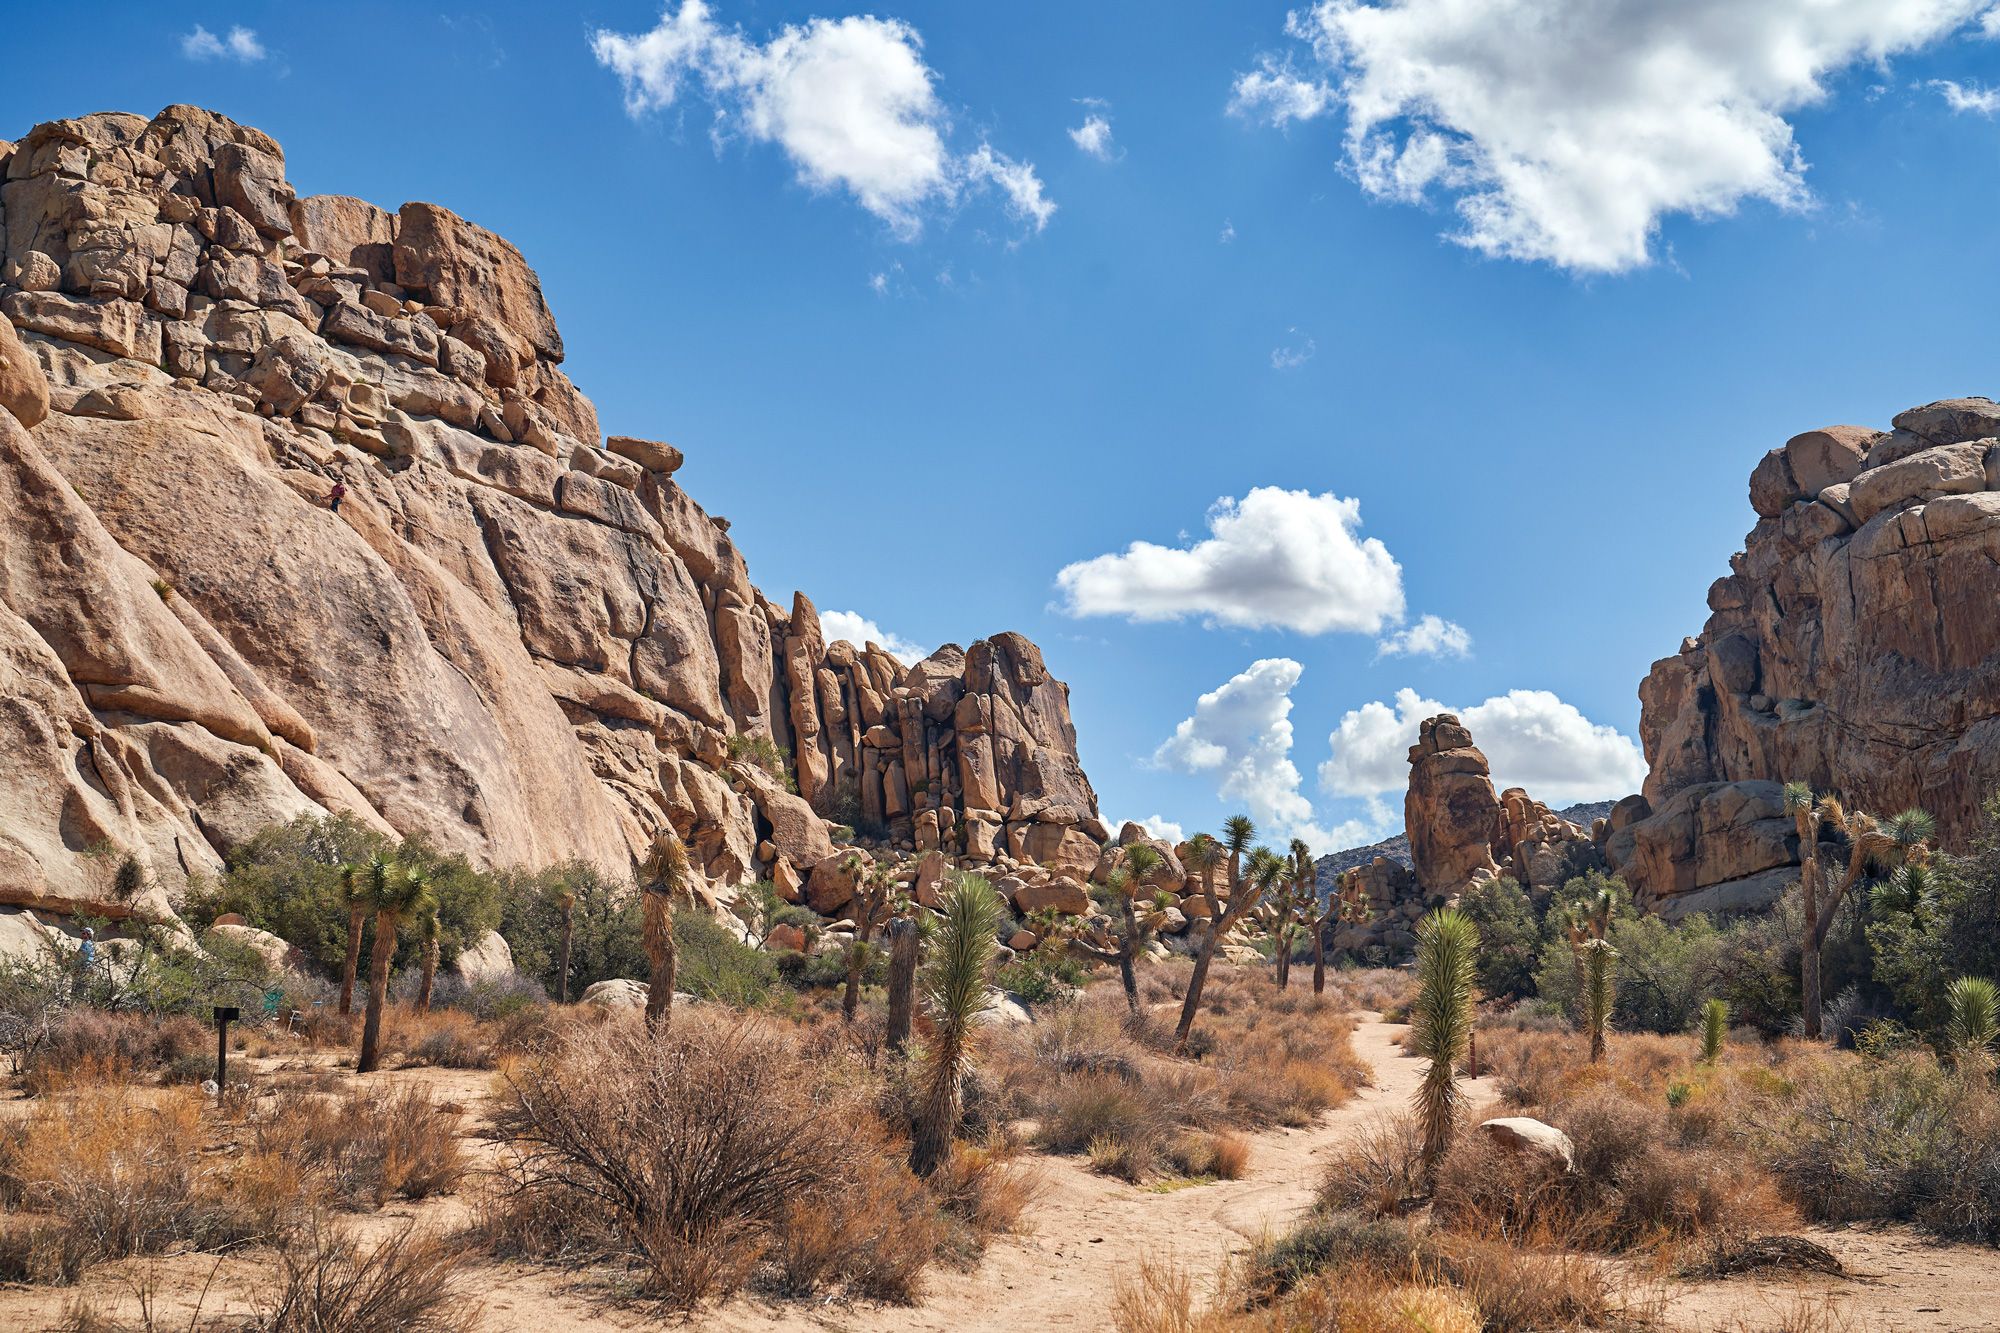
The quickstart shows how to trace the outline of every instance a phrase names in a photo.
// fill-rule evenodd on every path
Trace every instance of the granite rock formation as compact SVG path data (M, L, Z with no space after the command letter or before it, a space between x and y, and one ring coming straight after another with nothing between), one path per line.
M1643 795L1620 816L1605 849L1643 903L1669 914L1764 907L1796 879L1797 850L1775 801L1784 781L1799 780L1839 793L1851 806L1887 814L1916 804L1936 814L1943 843L1961 847L1978 827L1981 801L2000 783L2000 433L2000 405L1983 397L1931 403L1896 415L1889 432L1840 425L1802 433L1764 456L1751 477L1750 498L1759 520L1707 597L1712 614L1700 635L1657 664L1641 686L1641 739L1650 768Z
M0 857L0 905L118 917L166 912L177 890L261 826L312 810L341 811L397 835L421 834L486 866L584 859L621 874L670 826L717 889L763 875L798 888L834 851L828 814L903 848L1090 873L1106 836L1077 754L1065 689L1027 639L1008 633L905 666L879 647L827 642L810 599L767 600L726 530L674 482L680 451L647 439L601 438L595 409L563 372L564 346L534 270L501 238L427 202L388 211L349 197L295 195L274 140L207 111L176 105L151 118L108 113L41 125L0 148ZM126 900L110 891L112 861L137 860L146 887Z

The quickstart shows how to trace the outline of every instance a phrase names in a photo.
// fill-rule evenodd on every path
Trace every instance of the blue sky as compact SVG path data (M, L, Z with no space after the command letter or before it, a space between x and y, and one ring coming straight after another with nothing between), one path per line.
M1704 594L1752 522L1745 482L1758 456L1796 431L1835 422L1879 423L1913 403L1996 389L2000 17L1987 0L1504 0L1331 0L1288 18L1284 4L714 4L586 5L99 5L85 32L57 6L12 15L10 75L0 88L0 137L55 117L194 101L274 134L300 191L438 201L514 240L540 272L579 382L611 431L670 439L687 450L686 486L740 538L757 582L780 601L795 587L924 648L1014 628L1037 640L1072 695L1082 754L1110 817L1160 816L1193 831L1238 808L1332 846L1399 826L1403 747L1428 704L1466 709L1501 778L1560 801L1633 789L1638 680L1705 618Z

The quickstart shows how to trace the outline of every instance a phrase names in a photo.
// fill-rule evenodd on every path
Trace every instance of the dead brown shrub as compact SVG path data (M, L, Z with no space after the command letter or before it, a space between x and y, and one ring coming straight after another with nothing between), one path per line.
M514 1200L546 1217L553 1207L584 1199L614 1220L621 1248L645 1263L649 1292L683 1309L740 1287L792 1224L800 1229L778 1266L796 1283L825 1280L831 1274L881 1294L908 1293L935 1250L923 1240L921 1187L886 1159L884 1145L865 1130L871 1110L864 1082L847 1062L810 1059L788 1038L769 1027L738 1019L689 1015L655 1038L633 1024L559 1034L546 1052L514 1069L498 1120L516 1156L509 1173ZM881 1224L891 1212L900 1218L893 1248L866 1258L835 1243L838 1228ZM893 1207L863 1200L864 1187L896 1202Z
M281 1094L270 1111L254 1124L254 1151L245 1166L281 1176L281 1163L299 1167L320 1184L329 1199L379 1206L395 1195L415 1200L453 1191L468 1169L458 1131L460 1112L435 1102L427 1091L413 1085L387 1092L359 1087L338 1098L308 1093Z
M280 1250L283 1286L259 1316L258 1333L373 1333L393 1329L403 1333L471 1333L480 1326L479 1311L465 1290L462 1247L432 1232L408 1228L365 1250L348 1232L321 1218L308 1229L300 1243Z
M25 1121L0 1138L0 1202L18 1214L0 1237L0 1276L32 1282L69 1283L89 1264L104 1259L160 1252L171 1245L207 1250L236 1243L256 1235L256 1219L232 1195L221 1164L208 1154L199 1101L193 1093L179 1090L141 1097L136 1090L115 1085L86 1088L38 1103Z

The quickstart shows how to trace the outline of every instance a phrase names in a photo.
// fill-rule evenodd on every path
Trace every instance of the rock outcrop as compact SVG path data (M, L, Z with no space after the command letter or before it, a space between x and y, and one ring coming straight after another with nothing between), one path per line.
M671 445L600 434L595 408L565 375L563 343L535 272L508 242L429 203L388 211L349 197L296 197L275 141L210 112L176 105L151 118L109 113L40 125L0 151L0 853L0 906L155 916L259 827L312 810L341 811L398 835L420 834L485 866L585 859L620 874L670 825L715 886L766 876L794 885L834 852L827 815L885 843L1090 872L1106 837L1077 754L1065 687L1019 634L948 647L908 668L879 647L827 642L810 599L776 605L754 586L734 541L673 479L683 458ZM143 890L120 900L110 870L126 856L141 863Z
M1421 722L1419 742L1409 750L1411 776L1405 803L1406 825L1416 883L1426 896L1439 900L1461 892L1469 883L1509 876L1538 897L1598 863L1593 834L1573 824L1518 787L1495 793L1487 760L1456 715L1441 714Z
M1805 432L1766 454L1753 473L1749 495L1759 520L1707 597L1712 614L1701 634L1655 665L1641 687L1641 739L1649 765L1642 808L1629 810L1606 848L1641 900L1667 913L1762 907L1795 878L1796 849L1774 803L1778 787L1792 779L1837 792L1852 806L1885 813L1917 805L1935 814L1946 845L1962 845L1978 827L1980 801L2000 783L2000 506L2000 403L1967 397L1930 404L1896 415L1890 432L1845 425Z

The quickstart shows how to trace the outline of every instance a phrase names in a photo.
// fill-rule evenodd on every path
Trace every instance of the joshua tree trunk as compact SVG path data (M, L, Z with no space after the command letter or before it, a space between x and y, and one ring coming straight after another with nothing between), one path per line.
M1287 911L1287 918L1279 933L1276 975L1277 986L1281 991L1288 988L1289 974L1293 942L1290 932L1289 908Z
M386 1007L390 966L395 946L398 913L387 910L378 911L370 962L369 989L357 1072L365 1074L377 1070L380 1054L379 1047L384 1011Z
M365 918L366 905L358 903L350 907L347 947L343 968L338 1013L343 1016L351 1014L352 1001L362 941L362 929Z
M1140 945L1140 929L1135 904L1129 894L1123 901L1124 938L1119 957L1120 978L1130 1013L1137 1015L1140 1009L1135 967L1135 957Z
M1176 1028L1176 1049L1184 1049L1198 1011L1205 981L1222 934L1222 913L1211 882L1212 870L1205 870L1203 877L1203 897L1209 911L1207 931L1190 977L1182 1009Z
M1325 986L1325 917L1322 915L1314 920L1313 928L1313 957L1314 963L1312 988L1315 995L1323 994Z
M643 942L650 962L649 989L645 1015L648 1029L659 1029L671 1024L671 1007L677 973L677 946L674 938L672 904L665 893L647 892L643 894Z
M440 942L434 937L426 941L421 977L421 982L418 1006L419 1012L426 1013L430 1011L435 978L440 959Z
M906 1049L912 1026L915 977L919 959L920 935L915 921L904 918L891 922L887 929L890 945L890 963L887 1000L888 1008L886 1043L891 1053L900 1054Z
M562 930L559 959L558 1002L567 1004L569 997L570 976L574 922L574 899L564 904Z

